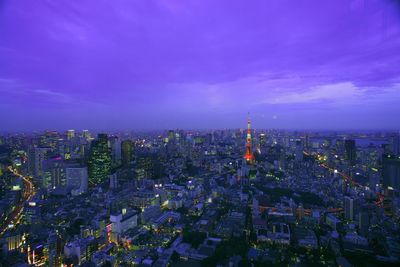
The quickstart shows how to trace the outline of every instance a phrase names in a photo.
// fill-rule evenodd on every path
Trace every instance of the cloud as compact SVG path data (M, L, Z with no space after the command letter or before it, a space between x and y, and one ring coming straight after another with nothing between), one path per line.
M70 97L65 94L53 91L40 89L35 89L37 90L32 90L33 93L38 93L36 94L47 96L54 97L58 97L66 99Z
M79 41L86 41L88 37L87 25L83 25L78 23L67 21L60 21L62 22L58 22L55 26L49 33L51 37L57 40L64 41L70 41L74 39L75 39Z
M0 90L3 91L8 94L23 96L24 95L35 95L49 97L55 97L60 98L67 99L71 98L66 94L62 93L51 90L41 89L31 89L33 86L26 83L22 81L15 79L0 78Z
M163 99L174 104L174 110L197 111L208 109L217 110L225 113L226 112L238 110L238 107L242 108L244 112L264 106L269 105L275 106L280 105L291 105L292 109L298 109L315 108L317 104L320 111L320 107L331 108L349 108L355 105L374 104L382 105L393 97L400 96L399 89L399 84L393 84L385 88L378 86L366 86L358 85L353 81L325 83L321 80L315 79L312 81L303 78L304 75L287 74L277 73L262 73L227 82L215 83L193 83L171 84L167 86L169 92L174 94L165 95Z
M362 96L366 90L358 88L351 82L340 83L323 85L313 87L306 91L302 92L293 92L286 94L282 94L277 96L273 98L269 98L265 99L262 103L267 104L286 104L309 103L313 103L323 101L340 101L347 100Z

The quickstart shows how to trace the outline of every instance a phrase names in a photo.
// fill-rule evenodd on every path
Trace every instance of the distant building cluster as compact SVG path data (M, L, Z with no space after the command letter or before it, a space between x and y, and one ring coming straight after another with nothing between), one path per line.
M400 260L400 133L374 132L313 132L252 129L249 118L247 129L200 131L177 130L146 132L120 132L100 133L70 130L62 133L54 131L0 135L0 258L1 266L221 266L364 266L398 265Z

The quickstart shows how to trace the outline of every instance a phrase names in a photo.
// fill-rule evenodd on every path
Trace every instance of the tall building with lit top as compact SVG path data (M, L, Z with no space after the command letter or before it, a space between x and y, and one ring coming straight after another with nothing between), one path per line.
M89 140L91 138L90 133L88 130L83 130L82 135L84 139Z
M267 146L267 137L265 133L261 133L259 136L259 140L260 146L261 147L263 148Z
M89 175L89 180L91 184L97 184L105 181L110 173L112 164L111 154L111 150L108 143L108 138L106 134L99 134L97 139L92 142L92 144L88 163Z
M248 127L246 141L246 151L244 157L244 158L248 164L254 164L255 159L254 156L252 149L252 144L251 131L251 127L250 118L248 118Z
M73 130L68 130L67 133L67 140L70 140L75 137L75 131Z

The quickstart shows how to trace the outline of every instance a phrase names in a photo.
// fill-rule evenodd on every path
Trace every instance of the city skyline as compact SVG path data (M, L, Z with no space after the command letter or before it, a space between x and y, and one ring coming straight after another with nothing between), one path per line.
M254 128L329 130L398 130L397 117L400 112L400 76L396 70L400 68L400 26L399 5L394 1L357 1L314 2L306 1L293 4L283 1L257 1L249 5L234 1L225 2L201 1L176 2L172 1L120 2L109 3L96 1L87 1L77 4L67 1L48 2L4 1L0 6L0 93L0 122L4 131L20 131L82 129L109 130L210 129L245 128L247 112L251 114Z
M400 0L217 0L83 0L79 1L63 0L0 0L0 266L19 267L132 267L136 266L165 267L362 266L397 267L400 261Z

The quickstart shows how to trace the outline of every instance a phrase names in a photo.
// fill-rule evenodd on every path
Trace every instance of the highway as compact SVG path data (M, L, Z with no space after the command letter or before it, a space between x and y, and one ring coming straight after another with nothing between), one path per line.
M35 188L32 182L32 178L28 176L24 176L22 175L16 170L9 166L8 169L11 172L15 175L19 177L23 180L24 186L23 195L21 199L12 213L10 214L9 215L5 221L0 223L0 238L6 232L10 224L11 225L16 225L19 223L25 204L30 201L35 194L36 193Z
M348 175L340 171L329 166L325 163L319 163L320 166L332 172L335 172L340 176L347 182L354 186L357 186L362 187L362 185L361 185L355 181ZM383 206L384 199L385 199L383 194L379 193L377 193L378 200L374 203L378 206L381 207ZM308 156L312 155L311 154L305 151L303 151L304 154Z

